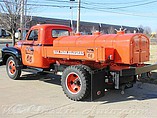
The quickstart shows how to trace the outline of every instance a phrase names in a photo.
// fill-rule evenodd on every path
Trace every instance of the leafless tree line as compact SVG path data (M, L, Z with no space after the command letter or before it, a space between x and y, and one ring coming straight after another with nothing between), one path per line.
M22 0L2 0L2 2L0 2L0 23L1 27L5 29L7 32L8 33L10 34L13 40L13 46L15 43L15 34L16 30L20 27L20 21L21 7L22 9L21 4ZM29 17L25 17L25 22L27 22L31 20Z

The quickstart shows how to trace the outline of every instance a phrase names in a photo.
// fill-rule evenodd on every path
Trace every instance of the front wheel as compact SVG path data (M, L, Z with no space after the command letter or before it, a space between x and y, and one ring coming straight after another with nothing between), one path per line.
M61 83L63 90L67 97L71 99L72 100L76 101L81 100L88 96L89 94L89 83L87 73L83 68L76 66L70 66L68 67L67 67L64 71L62 75Z
M21 68L17 68L17 65L21 62L17 59L16 61L16 58L12 56L11 56L7 59L6 66L6 70L8 75L11 79L15 80L19 78L20 78L21 72Z

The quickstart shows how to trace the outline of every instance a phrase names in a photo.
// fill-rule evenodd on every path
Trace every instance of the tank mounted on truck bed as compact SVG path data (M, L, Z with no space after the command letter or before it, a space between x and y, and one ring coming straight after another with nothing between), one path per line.
M93 100L104 95L104 91L107 89L122 89L122 93L125 88L131 88L138 78L142 73L146 73L149 75L151 70L157 69L157 65L145 65L144 62L149 61L149 54L150 56L149 47L150 43L148 38L143 34L125 34L122 30L115 34L101 34L100 32L96 32L92 35L83 35L77 34L73 35L71 27L61 25L53 24L45 24L43 25L37 25L32 27L29 31L27 35L25 40L22 40L16 43L15 47L6 47L2 49L2 59L4 64L6 64L6 68L8 75L11 79L16 79L20 78L21 72L23 68L32 67L55 72L62 71L63 73L61 77L61 83L63 90L67 97L73 100L81 100L89 96Z

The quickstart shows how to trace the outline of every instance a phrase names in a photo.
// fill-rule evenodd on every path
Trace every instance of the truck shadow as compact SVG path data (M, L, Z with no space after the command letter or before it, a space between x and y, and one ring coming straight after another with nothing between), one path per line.
M157 99L157 86L145 83L137 82L137 84L135 84L133 88L127 89L126 88L125 93L126 94L122 95L120 90L110 90L107 92L106 92L104 96L100 98L93 101L92 102L104 102L101 104L117 103L115 102L131 101L135 100L142 101L152 99ZM26 74L21 77L22 80L37 80L51 84L59 85L59 86L61 85L61 81L60 80L61 76L57 75L49 74ZM80 102L91 102L91 101L90 98ZM153 88L151 89L150 90L150 85ZM157 73L155 73L156 74L157 76Z
M45 73L35 72L32 73L32 71L29 71L33 74L26 74L21 76L20 79L21 80L27 80L25 81L33 80L37 80L52 84L61 85L61 81L59 80L61 80L61 76L60 75L48 74ZM28 70L27 72L29 72Z
M157 99L157 93L152 91L148 91L144 88L140 88L136 87L139 85L137 83L134 87L126 90L124 95L122 95L120 90L111 90L106 93L105 96L104 96L100 98L95 100L94 102L103 102L102 104L114 103L118 102L129 101L135 101L133 100L139 101L143 101L153 99Z

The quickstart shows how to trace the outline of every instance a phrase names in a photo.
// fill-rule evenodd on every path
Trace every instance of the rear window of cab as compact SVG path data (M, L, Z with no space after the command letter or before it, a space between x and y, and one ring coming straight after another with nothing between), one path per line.
M52 32L52 36L53 38L57 38L63 36L69 36L70 34L71 33L67 30L61 29L53 29Z

